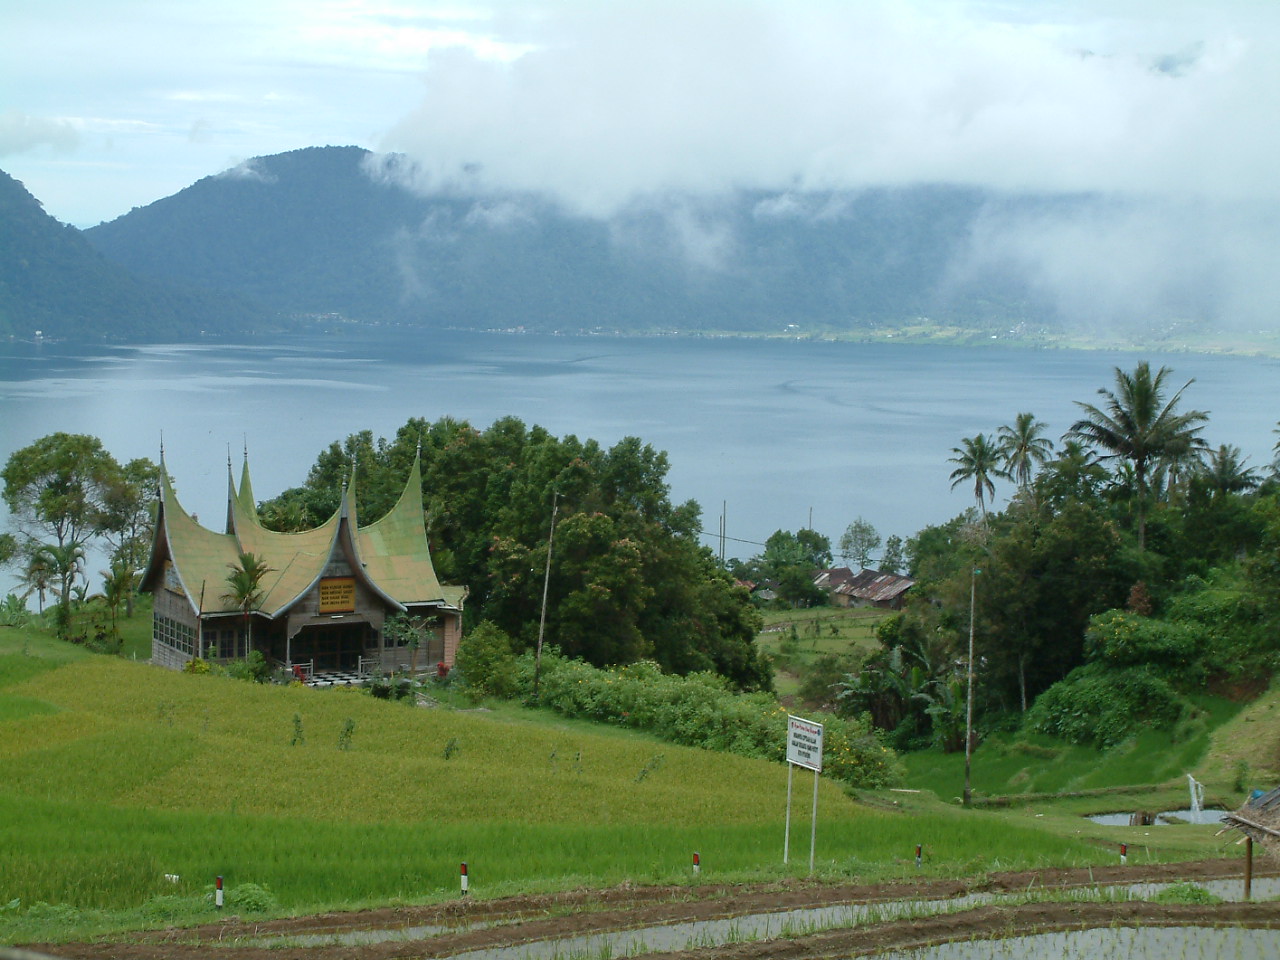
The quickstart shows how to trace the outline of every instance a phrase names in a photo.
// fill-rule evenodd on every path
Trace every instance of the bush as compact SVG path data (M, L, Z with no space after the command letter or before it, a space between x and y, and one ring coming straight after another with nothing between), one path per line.
M489 695L510 698L518 694L518 685L516 677L516 644L510 636L490 621L484 621L462 639L456 655L456 668L461 673L466 686L477 696Z
M9 593L0 604L0 626L8 626L19 627L26 626L31 620L31 615L23 600L14 594Z
M275 897L266 886L249 882L240 884L228 891L226 901L229 906L245 913L262 913L270 911L276 908L277 902Z
M270 680L271 669L260 650L252 650L245 659L230 661L225 668L226 675L237 679L260 683L266 683Z
M645 730L674 743L778 761L784 760L787 712L771 695L762 693L742 694L733 692L727 679L707 671L682 677L662 673L657 664L647 661L604 670L577 660L569 660L544 649L540 690L536 702L564 715ZM846 719L830 718L825 725L824 761L825 773L852 786L879 787L894 784L902 777L895 754L887 748L865 718ZM532 656L526 653L517 663L517 675L527 702L532 700Z
M1184 707L1168 682L1146 667L1111 669L1100 663L1092 663L1076 669L1041 695L1026 715L1023 729L1059 737L1072 743L1108 747L1118 744L1135 732L1139 726L1160 728L1173 725L1181 716Z
M1114 609L1091 617L1085 634L1085 651L1087 659L1118 668L1144 666L1160 674L1188 683L1197 683L1203 680L1201 632L1186 624L1154 619Z

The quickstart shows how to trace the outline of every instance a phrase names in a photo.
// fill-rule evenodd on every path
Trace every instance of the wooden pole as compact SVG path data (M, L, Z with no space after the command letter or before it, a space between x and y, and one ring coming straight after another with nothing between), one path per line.
M1243 898L1246 902L1251 900L1251 896L1253 865L1253 838L1246 835L1245 854L1244 891Z
M550 525L542 597L541 610L535 657L534 697L536 702L540 687L540 673L541 655L543 646L549 585L549 581L556 517L558 506L558 491L553 491L553 508Z

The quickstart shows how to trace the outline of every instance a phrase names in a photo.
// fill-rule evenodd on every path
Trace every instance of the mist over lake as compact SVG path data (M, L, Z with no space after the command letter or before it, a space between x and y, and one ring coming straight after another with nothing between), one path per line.
M322 448L364 428L388 437L410 417L467 419L480 428L505 415L607 446L632 434L669 454L672 500L700 502L707 542L716 546L722 504L727 516L726 556L748 557L773 530L811 526L835 541L853 518L866 517L882 535L910 536L926 525L944 521L972 504L971 488L950 489L951 451L965 436L994 431L1021 411L1032 411L1057 439L1078 415L1074 401L1094 401L1117 365L1130 370L1141 358L1172 367L1176 386L1195 377L1182 405L1211 413L1204 437L1212 445L1237 444L1255 468L1269 464L1280 407L1280 361L1260 358L795 341L742 339L570 337L354 328L344 334L266 337L251 342L129 346L0 343L0 458L54 430L97 435L116 458L158 457L161 443L183 504L209 526L220 529L225 509L228 452L237 467L247 446L256 495L263 500L301 483ZM1013 487L997 486L996 507L1002 507Z

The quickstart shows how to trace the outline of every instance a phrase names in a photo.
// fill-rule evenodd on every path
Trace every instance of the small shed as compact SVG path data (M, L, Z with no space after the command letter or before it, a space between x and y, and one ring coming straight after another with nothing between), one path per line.
M1261 845L1265 852L1273 854L1280 852L1280 788L1275 788L1268 792L1256 794L1235 812L1223 816L1222 821L1224 828L1233 828L1238 830L1254 842Z

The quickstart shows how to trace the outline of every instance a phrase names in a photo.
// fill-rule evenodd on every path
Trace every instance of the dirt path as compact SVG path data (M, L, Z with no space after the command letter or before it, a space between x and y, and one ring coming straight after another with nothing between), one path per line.
M214 956L228 960L386 960L445 957L464 952L581 935L837 904L946 899L970 892L1017 893L1038 889L1116 883L1196 881L1239 877L1240 863L1218 860L1197 863L1002 873L972 882L937 880L869 885L836 885L796 881L764 885L723 886L621 887L491 900L459 900L436 905L300 917L254 923L234 917L202 927L140 933L113 943L30 945L32 949L67 958L119 958L123 960L192 960ZM1039 903L1020 906L986 906L956 914L866 925L791 939L700 948L697 957L735 958L852 956L870 950L981 936L1012 929L1041 932L1130 921L1148 923L1212 923L1280 927L1280 904L1167 905L1135 901L1115 903ZM408 929L419 927L445 928L419 940L305 947L261 946L261 938ZM692 957L694 952L651 956Z

